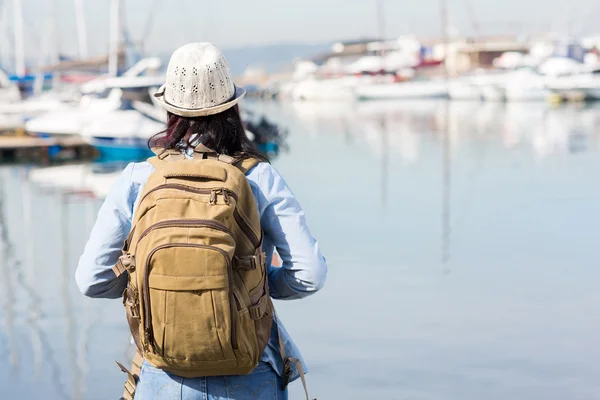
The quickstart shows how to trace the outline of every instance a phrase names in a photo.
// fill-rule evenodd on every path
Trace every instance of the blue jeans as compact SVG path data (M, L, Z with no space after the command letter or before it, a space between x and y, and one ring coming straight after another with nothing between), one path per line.
M155 368L144 360L136 390L135 400L251 400L288 400L288 391L281 389L282 380L268 363L261 362L250 375L189 378L180 377Z

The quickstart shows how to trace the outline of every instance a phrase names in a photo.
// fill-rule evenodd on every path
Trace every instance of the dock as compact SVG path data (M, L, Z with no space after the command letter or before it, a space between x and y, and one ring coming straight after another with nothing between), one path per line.
M96 154L96 150L81 138L77 136L51 137L47 138L22 135L2 135L0 138L0 163L25 162L29 162L45 164L55 161L71 160L78 159L92 159Z

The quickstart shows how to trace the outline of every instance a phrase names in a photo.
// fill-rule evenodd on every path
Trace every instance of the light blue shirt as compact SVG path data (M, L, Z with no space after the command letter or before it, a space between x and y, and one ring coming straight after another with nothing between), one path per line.
M257 205L264 234L263 250L267 255L267 261L270 293L272 298L286 300L299 299L310 295L322 288L326 280L327 270L326 262L320 251L318 244L309 231L303 210L283 178L269 163L260 163L247 174ZM123 244L131 228L131 223L144 186L154 167L147 162L129 164L113 185L100 210L98 216L76 270L76 281L81 292L87 296L101 298L120 298L127 284L126 273L117 278L112 270L120 255ZM270 363L280 375L283 370L283 363L280 356L276 328L274 323L269 343L261 360ZM279 320L282 336L288 356L295 357L303 361L300 352ZM271 265L274 249L276 249L282 261L282 267L275 267ZM291 380L299 377L295 369Z

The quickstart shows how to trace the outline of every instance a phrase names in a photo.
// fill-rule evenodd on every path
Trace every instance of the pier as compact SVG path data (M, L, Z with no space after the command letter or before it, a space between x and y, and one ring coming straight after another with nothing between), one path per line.
M55 161L79 159L88 159L93 158L96 154L96 150L80 137L76 136L55 137L49 138L37 137L20 134L4 135L0 136L0 163L23 162L31 162L45 164Z

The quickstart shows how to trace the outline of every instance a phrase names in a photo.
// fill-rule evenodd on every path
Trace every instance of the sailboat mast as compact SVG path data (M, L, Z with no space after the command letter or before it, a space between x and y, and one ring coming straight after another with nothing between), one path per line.
M14 28L15 50L15 72L18 77L24 77L26 73L25 59L24 42L23 26L22 5L21 0L13 0L13 8Z
M110 5L110 25L109 44L110 48L109 61L109 65L108 72L110 76L118 76L118 65L120 30L120 0L111 0Z
M450 118L450 110L449 106L450 102L446 100L443 107L444 116L443 117L443 126L442 130L443 138L442 165L442 262L447 263L450 259L451 211L451 164L452 160L451 153ZM449 71L448 64L449 48L448 25L448 17L447 0L440 0L441 26L444 51L444 72L447 92L449 88Z
M449 72L448 65L449 47L448 28L448 19L447 0L440 0L441 31L443 44L444 62L444 72L446 76L446 79L448 79Z
M10 35L7 29L8 25L7 22L9 18L7 16L7 2L2 1L4 2L0 2L0 66L5 65L6 61L6 52L10 47L9 39Z
M383 0L377 0L377 13L378 27L379 39L381 42L380 54L381 62L381 71L384 72L385 67L384 62L384 58L386 50L385 38L386 34L385 28L386 28L385 24L385 20L384 7Z
M60 61L60 38L57 21L59 20L58 0L53 0L52 5L51 31L52 33L50 61L52 65L58 65ZM53 72L52 83L52 88L56 89L60 86L61 78L61 72L58 70Z
M80 59L86 59L88 56L88 51L87 34L85 14L83 0L75 0L75 6L77 25L78 38L79 50L79 55Z

